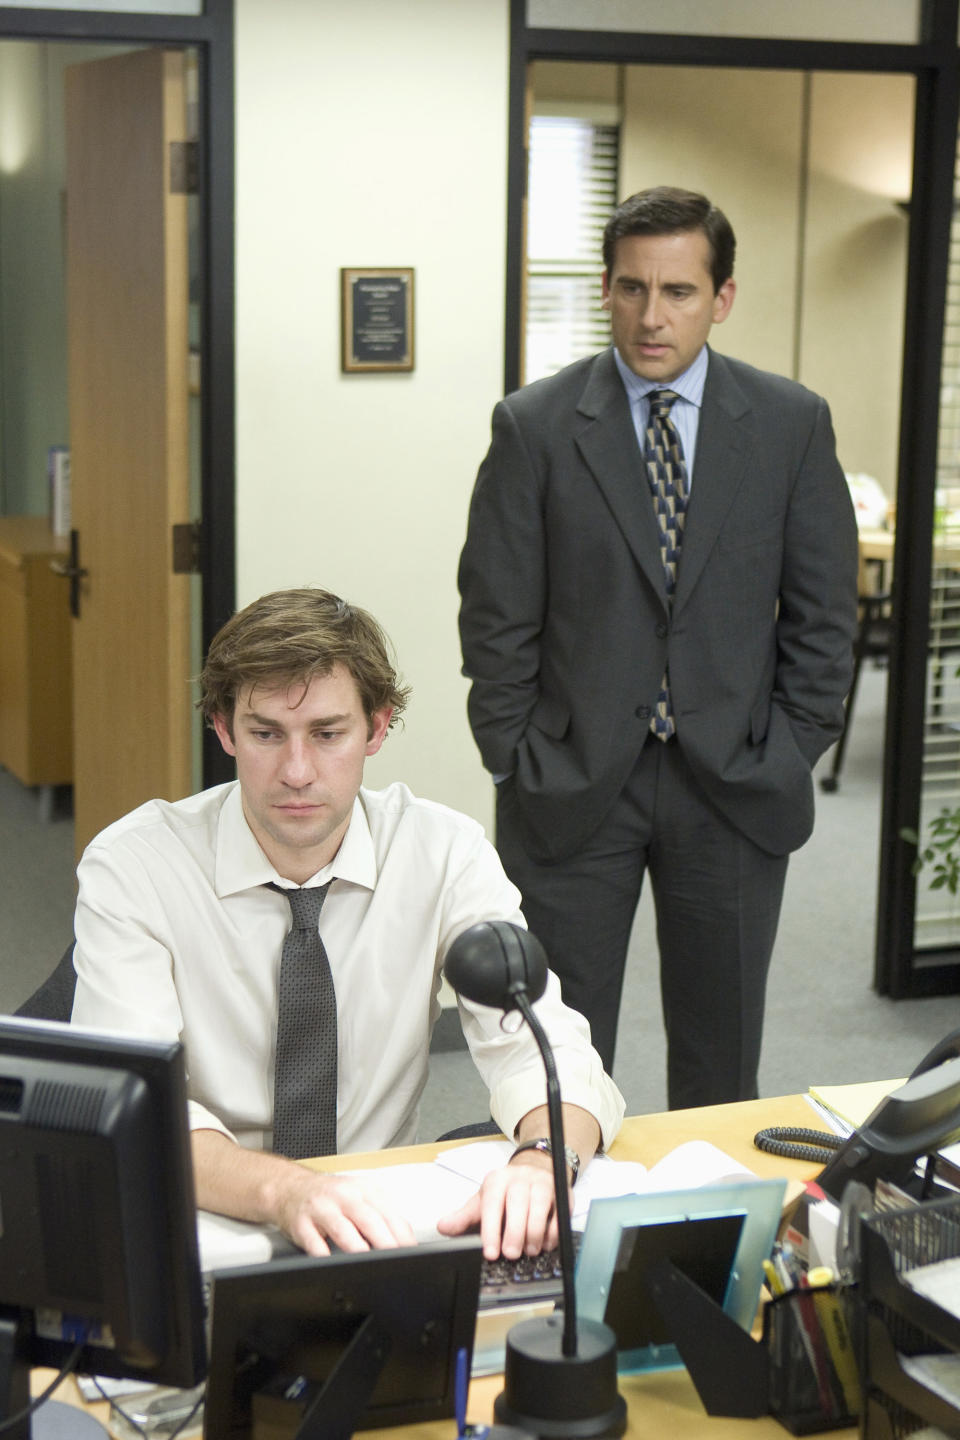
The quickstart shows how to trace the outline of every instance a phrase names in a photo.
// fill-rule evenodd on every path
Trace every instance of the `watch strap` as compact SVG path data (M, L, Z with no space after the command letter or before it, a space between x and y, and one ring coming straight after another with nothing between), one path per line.
M524 1151L533 1150L552 1156L553 1149L550 1137L540 1137L520 1142L516 1147L508 1163ZM564 1154L566 1162L571 1172L571 1186L575 1185L581 1166L580 1156L570 1145L564 1145Z

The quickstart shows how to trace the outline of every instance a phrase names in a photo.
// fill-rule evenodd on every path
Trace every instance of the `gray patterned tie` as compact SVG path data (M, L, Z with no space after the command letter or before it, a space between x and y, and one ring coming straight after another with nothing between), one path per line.
M272 884L290 903L293 922L283 944L278 992L273 1135L273 1150L295 1160L337 1152L337 1017L335 989L326 951L318 932L319 917L330 883L321 887L288 889Z
M671 407L678 398L677 393L669 390L657 390L649 393L649 419L645 434L644 463L657 517L668 602L672 605L688 497L688 479L680 437L670 416ZM663 741L677 733L667 673L664 672L650 730Z

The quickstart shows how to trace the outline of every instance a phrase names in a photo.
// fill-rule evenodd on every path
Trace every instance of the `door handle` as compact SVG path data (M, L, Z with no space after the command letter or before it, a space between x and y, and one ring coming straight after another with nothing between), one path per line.
M71 615L75 618L80 617L80 581L90 573L79 565L79 535L77 529L70 529L70 550L69 561L50 561L50 567L53 572L70 580L70 592L69 603Z

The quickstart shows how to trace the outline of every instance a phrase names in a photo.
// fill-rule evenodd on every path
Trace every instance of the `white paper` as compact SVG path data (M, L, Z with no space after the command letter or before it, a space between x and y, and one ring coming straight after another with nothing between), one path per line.
M749 1169L708 1142L695 1139L678 1146L649 1170L639 1162L617 1161L605 1155L596 1155L583 1170L574 1189L573 1223L582 1227L591 1203L595 1199L700 1187L730 1179L755 1178ZM442 1152L433 1163L436 1168L451 1170L470 1181L475 1189L490 1171L507 1163L515 1148L509 1141L481 1141Z
M954 1406L960 1405L960 1354L950 1353L913 1356L898 1354L900 1366L912 1378Z
M960 1257L953 1257L942 1261L906 1270L901 1274L901 1279L915 1291L951 1314L960 1318Z

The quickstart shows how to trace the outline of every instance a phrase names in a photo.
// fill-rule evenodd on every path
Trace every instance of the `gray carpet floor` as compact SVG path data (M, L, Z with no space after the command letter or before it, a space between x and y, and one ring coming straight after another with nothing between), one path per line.
M863 673L841 786L835 795L819 794L814 838L792 859L768 991L767 1018L760 1078L762 1095L776 1095L805 1090L810 1083L833 1084L906 1075L936 1040L960 1025L960 996L893 1003L872 990L885 671L870 668ZM14 1009L49 972L71 938L74 895L73 836L66 795L60 794L51 819L44 819L38 796L0 769L0 1012ZM664 1056L652 904L645 894L634 927L621 1016L615 1077L625 1096L628 1114L665 1108ZM484 1089L466 1051L435 1053L421 1114L420 1138L431 1140L448 1128L487 1116Z

